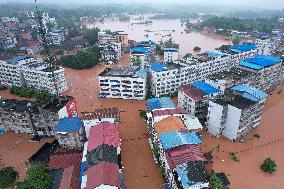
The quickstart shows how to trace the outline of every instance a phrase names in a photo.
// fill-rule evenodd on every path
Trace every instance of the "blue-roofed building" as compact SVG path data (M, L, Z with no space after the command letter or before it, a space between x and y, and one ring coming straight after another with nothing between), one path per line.
M131 49L130 50L130 61L132 66L138 66L142 68L145 68L153 59L155 53L156 45L153 41L149 40L150 41L142 41L135 46Z
M183 132L175 131L171 131L169 132L163 133L159 135L160 140L163 150L166 151L172 148L178 147L182 145L191 144L201 144L201 137L199 133L193 132Z
M73 149L80 149L83 147L83 143L82 142L84 138L84 134L83 127L84 125L82 120L78 117L66 117L59 119L59 120L56 126L55 125L56 138L62 148Z
M197 117L203 126L204 125L205 125L207 116L207 112L209 99L213 98L221 93L221 91L217 88L216 88L209 84L202 81L197 81L190 84L180 86L178 93L178 107L183 109L192 116Z
M188 162L176 165L176 171L179 179L177 182L185 189L195 189L208 188L209 186L209 176L202 161L194 161L192 162Z
M249 43L242 43L244 44L232 46L231 49L232 52L239 53L250 51L258 48L256 47L258 46L253 45Z
M266 93L260 90L250 86L246 84L240 84L231 88L226 96L225 100L221 99L209 100L208 119L207 123L208 131L211 135L218 137L222 135L231 140L238 140L255 128L260 124L262 112L263 110L267 95Z
M170 97L163 97L159 98L152 98L148 100L146 106L147 104L147 110L150 111L162 109L174 109L175 107L175 105Z
M267 90L277 85L281 82L282 78L282 59L272 56L258 55L258 56L240 61L239 66L241 69L249 71L258 75L255 79L255 84L252 85L263 90Z

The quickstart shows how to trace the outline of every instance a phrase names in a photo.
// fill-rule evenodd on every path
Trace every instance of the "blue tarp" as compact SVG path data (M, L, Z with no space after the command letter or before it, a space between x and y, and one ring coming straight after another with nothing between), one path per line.
M154 72L159 72L167 70L167 65L162 63L152 63L151 66L151 70L156 71Z
M186 132L170 131L172 132L168 132L160 134L160 140L164 150L166 150L183 145L188 144L201 144L201 138L199 134L194 132Z
M244 44L233 46L230 48L233 50L238 50L242 52L247 51L248 51L258 48L254 45L248 44L249 43L244 43Z
M277 57L271 56L258 55L258 56L241 61L240 64L242 66L257 70L264 69L262 68L268 67L272 65L276 64L282 61L281 59Z
M164 48L164 51L167 52L178 52L180 50L177 48Z
M205 93L207 94L211 94L220 92L220 90L214 87L209 84L206 83L202 81L198 81L191 84L191 85L199 89Z
M228 54L218 52L206 51L203 53L206 54L211 57L217 57L226 55Z
M170 109L175 108L175 106L173 102L170 97L163 97L159 98L152 98L147 101L147 107L148 111L151 111L157 109Z
M80 118L76 117L67 117L63 118L59 119L59 120L55 128L56 131L59 132L71 132L78 131L83 127L83 123Z
M81 163L80 170L80 181L82 184L82 178L86 169L86 161L85 161Z
M5 134L5 130L1 128L0 129L0 136L4 134Z
M148 53L149 49L148 49L144 47L134 47L129 51L133 54L144 54Z
M231 88L233 90L243 92L242 96L250 100L254 101L258 101L262 99L267 97L268 95L264 92L260 90L245 84L239 84L241 85L237 85Z

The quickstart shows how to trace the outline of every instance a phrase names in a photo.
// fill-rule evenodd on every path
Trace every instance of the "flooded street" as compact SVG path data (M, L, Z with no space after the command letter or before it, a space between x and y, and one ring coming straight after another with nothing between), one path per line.
M198 45L201 49L201 51L214 50L224 44L228 45L231 42L226 40L224 38L211 35L206 35L201 33L195 32L186 33L184 30L185 26L179 19L167 20L150 20L154 23L144 24L132 24L133 22L121 22L116 18L111 19L104 19L104 22L96 22L95 24L91 24L87 25L88 28L92 28L97 27L101 30L124 31L129 34L129 39L137 41L148 40L152 40L158 43L162 40L164 41L169 39L170 35L174 42L180 45L180 55L182 56L189 52L193 53L193 48ZM148 37L145 36L147 33Z

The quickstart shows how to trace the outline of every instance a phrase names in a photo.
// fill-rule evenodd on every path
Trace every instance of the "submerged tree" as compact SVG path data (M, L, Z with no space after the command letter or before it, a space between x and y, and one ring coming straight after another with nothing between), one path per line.
M222 182L217 176L215 172L212 172L210 176L210 188L213 189L224 189L224 186Z
M271 174L276 171L276 168L277 166L274 160L273 161L270 157L266 159L265 159L262 165L261 164L261 169L265 172L267 172Z

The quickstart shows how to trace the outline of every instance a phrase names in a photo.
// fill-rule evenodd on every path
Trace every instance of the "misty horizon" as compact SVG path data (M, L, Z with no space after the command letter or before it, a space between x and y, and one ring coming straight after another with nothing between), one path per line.
M175 5L182 5L203 6L226 7L239 8L256 11L260 11L256 8L267 9L277 9L279 10L284 9L284 5L283 0L273 0L269 1L263 0L248 0L250 1L242 0L210 0L209 2L205 0L192 0L188 1L184 0L178 0L173 2L168 0L157 0L153 2L154 1L148 0L144 0L143 3L141 1L135 0L122 0L118 1L112 0L105 0L104 2L96 0L87 0L89 1L83 0L60 0L62 1L54 0L37 0L37 3L42 4L48 4L69 5L75 4L78 5L82 5L82 6L90 4L135 4L139 5L140 4L145 6L146 5L159 5L163 4L168 6ZM0 0L0 3L34 3L34 0Z

